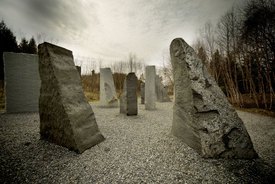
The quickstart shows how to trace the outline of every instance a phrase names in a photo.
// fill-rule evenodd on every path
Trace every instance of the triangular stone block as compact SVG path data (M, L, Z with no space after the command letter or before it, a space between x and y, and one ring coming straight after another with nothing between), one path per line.
M79 73L74 65L72 51L47 43L43 43L38 46L39 62L39 70L41 81L41 85L39 103L40 127L40 132L41 138L59 145L66 147L79 153L83 152L87 149L103 141L104 139L98 128L93 110L92 110L91 106L86 99L83 92Z

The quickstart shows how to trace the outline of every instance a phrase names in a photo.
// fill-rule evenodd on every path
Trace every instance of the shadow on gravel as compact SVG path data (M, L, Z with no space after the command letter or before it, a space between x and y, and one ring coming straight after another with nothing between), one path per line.
M274 182L275 180L275 167L271 166L266 163L261 159L256 159L251 161L243 160L236 160L230 161L225 163L224 166L230 172L234 174L238 179L244 183L263 184L270 184Z
M34 140L29 142L29 141L19 144L12 150L9 148L1 147L0 158L0 183L36 183L36 182L47 183L52 180L54 176L58 176L59 172L69 163L73 160L77 158L79 155L73 152L68 151L67 149L60 146L55 145L42 140Z

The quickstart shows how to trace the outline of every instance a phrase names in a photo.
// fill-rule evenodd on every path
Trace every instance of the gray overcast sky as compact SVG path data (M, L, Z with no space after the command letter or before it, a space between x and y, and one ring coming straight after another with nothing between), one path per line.
M23 36L29 39L32 35L37 39L38 34L47 39L57 44L73 51L74 56L84 56L102 60L106 62L112 62L127 58L130 52L135 53L138 58L143 58L146 64L151 64L162 65L162 53L168 50L169 45L173 38L180 37L184 38L190 45L195 40L199 28L203 26L205 22L210 21L215 24L219 18L231 8L238 1L234 0L0 0L0 19L3 19L16 35L19 40Z

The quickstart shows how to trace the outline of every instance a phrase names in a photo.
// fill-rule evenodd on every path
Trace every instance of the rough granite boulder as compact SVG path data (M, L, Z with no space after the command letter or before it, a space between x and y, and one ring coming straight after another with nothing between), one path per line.
M118 101L115 88L112 72L110 68L100 68L100 103L102 107L118 107Z
M249 159L256 158L257 154L254 149L249 135L242 121L238 116L234 108L229 103L227 99L212 77L208 73L206 68L196 54L192 47L190 47L181 37L173 40L170 46L170 52L175 84L175 99L173 113L172 133L176 136L180 138L192 148L201 154L204 158L236 158Z
M94 114L91 106L86 99L83 92L79 73L74 65L72 51L47 43L43 43L38 46L39 62L39 70L41 81L41 85L39 102L40 130L41 139L43 139L68 148L77 152L81 153L93 146L103 141L104 139L98 128Z
M120 99L120 113L124 113L128 116L138 115L137 96L137 78L135 74L136 73L130 72L126 77L124 83L123 93Z

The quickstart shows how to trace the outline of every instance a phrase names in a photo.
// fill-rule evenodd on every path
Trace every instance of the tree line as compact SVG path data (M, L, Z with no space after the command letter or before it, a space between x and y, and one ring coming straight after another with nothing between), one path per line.
M33 37L28 40L26 38L22 38L20 42L21 43L17 43L16 37L10 28L9 29L3 20L0 23L0 81L2 80L3 82L4 78L4 74L3 57L3 53L6 52L26 53L33 54L37 54L37 45L35 40Z
M234 7L220 18L219 22L215 26L210 22L206 23L200 32L200 36L195 43L194 47L200 58L206 65L208 69L219 85L232 103L239 106L254 106L269 109L274 109L275 103L275 96L274 92L275 86L275 1L269 0L251 0L241 7Z

